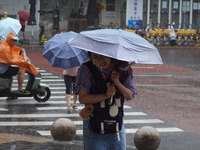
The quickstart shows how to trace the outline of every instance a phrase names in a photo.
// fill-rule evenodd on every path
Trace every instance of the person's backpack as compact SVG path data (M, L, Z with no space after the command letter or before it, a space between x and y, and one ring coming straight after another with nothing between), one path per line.
M116 93L113 97L111 102L111 99L107 99L101 102L93 104L94 108L94 109L90 118L90 124L93 131L93 132L98 133L104 134L111 133L119 133L122 127L123 115L124 117L123 111L124 97L116 87ZM107 86L109 86L112 82L110 78L106 80L103 79L100 71L93 63L89 61L90 62L85 63L90 74L90 76L92 80L92 87L90 92L93 94L97 94L104 93L107 91Z

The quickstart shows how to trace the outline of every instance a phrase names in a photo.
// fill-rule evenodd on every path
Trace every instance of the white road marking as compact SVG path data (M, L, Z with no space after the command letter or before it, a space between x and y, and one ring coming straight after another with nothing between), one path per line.
M16 121L18 122L13 121L11 122L8 121L4 122L0 122L0 126L51 126L54 121L36 121L38 122L34 121ZM165 122L157 119L134 119L132 120L124 120L124 124L135 124L150 123L148 124L153 123L163 123ZM81 125L84 123L81 121L74 121L72 122L76 125Z
M147 123L164 123L164 121L157 119L138 119L134 120L124 120L124 124L134 124Z
M56 76L42 76L42 78L49 79L60 79L60 77ZM43 80L42 79L42 81L43 81Z
M59 90L61 93L61 90L65 92L65 88L66 89L63 85L63 87L51 87L50 85L50 90ZM13 87L12 90L17 90L18 88L17 87ZM51 91L51 93L54 93L56 91Z
M53 83L47 83L48 86L50 86L50 88L54 87L54 86L63 88L64 87L65 89L65 83L55 83L57 84ZM17 88L18 86L18 84L14 83L16 84L12 84L12 87L13 87ZM24 88L26 85L26 83L24 83L23 86ZM12 88L12 89L13 89L14 88Z
M66 93L64 89L63 91L51 91L51 94L65 94ZM50 88L51 90L51 87Z
M134 66L130 67L134 69L135 67L135 69L138 68L140 69L141 68L153 69L155 67L147 67L143 66L145 67L139 67Z
M136 84L133 86L138 87L180 87L191 86L187 84L156 84L158 85L154 84Z
M44 106L46 107L36 107L37 110L66 110L67 107L48 107ZM78 109L82 109L85 107L83 106L78 106L77 105ZM124 106L124 108L133 108L129 106L128 106Z
M55 95L53 95L49 98L54 99L59 99L64 98L65 100L65 96ZM19 99L25 99L29 98L29 99L33 97L19 97ZM51 101L49 100L45 102ZM73 98L73 96L70 97Z
M166 128L154 128L159 132L182 132L185 131L181 129L176 127L168 127ZM125 129L127 134L127 132L130 133L134 133L139 129Z
M189 84L134 84L135 87L185 87L190 86ZM65 87L66 88L64 83L57 84L56 82L56 88L55 85L54 87L55 83L51 83L47 85L49 85L50 86L50 90L61 90L65 91ZM18 85L17 84L13 84L13 86L12 90L17 90ZM22 86L26 86L25 84Z
M41 105L56 104L67 104L65 100L61 101L50 101L50 100L46 102L38 102L33 99L34 100L28 100L30 101L24 100L26 101L20 100L11 101L7 102L8 101L2 102L2 104L11 105L34 105L32 104L36 105L34 104ZM78 101L77 104L79 103Z
M8 111L8 109L4 108L0 108L0 111Z
M49 75L50 76L55 74L52 73L45 72L41 73L42 76L46 76Z
M174 127L169 127L165 128L155 128L158 132L163 133L170 132L168 133L175 132L183 132L184 130ZM140 128L135 128L131 129L125 129L125 133L128 134L132 134L136 133L136 131ZM37 131L40 135L45 136L51 136L51 132L49 131L38 131L40 130ZM82 135L83 134L83 130L76 130L76 135Z
M167 75L169 74L165 75L163 74L159 75L151 74L153 75L148 74L150 75L146 74L142 74L138 75L139 74L134 74L134 77L172 77L172 75Z
M40 73L44 72L48 72L45 70L38 69Z
M0 114L0 118L49 118L47 117L51 118L56 117L54 118L59 117L79 117L81 116L77 113L72 113L70 114L65 113L61 114ZM125 112L125 116L146 116L147 114L140 112ZM128 122L126 123L130 123L132 122Z
M51 91L51 95L52 94L65 94L66 92L65 93L65 88L62 87L62 89L61 87L59 91ZM17 88L12 88L13 92L15 90L16 92ZM51 86L50 89L51 90ZM51 97L50 96L50 98L51 98Z
M46 79L41 79L41 82L63 82L64 84L64 79L59 79L61 78L55 79L48 79L44 78ZM17 83L17 80L14 80L13 83ZM27 82L29 80L25 79L24 82Z

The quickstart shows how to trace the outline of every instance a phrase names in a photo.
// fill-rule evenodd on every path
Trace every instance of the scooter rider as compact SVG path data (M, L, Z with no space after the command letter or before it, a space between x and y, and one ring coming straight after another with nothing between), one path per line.
M31 93L22 89L23 87L24 75L25 71L23 68L22 70L23 62L27 61L24 57L23 55L22 48L16 47L15 45L17 40L19 40L19 39L14 33L10 32L7 37L0 45L0 75L6 78L12 78L12 76L14 76L18 74L18 91L16 91L20 94L27 94ZM18 98L16 97L12 96L14 97L9 97L5 100L13 100ZM16 67L10 66L12 65L17 65ZM11 86L10 89L11 91Z

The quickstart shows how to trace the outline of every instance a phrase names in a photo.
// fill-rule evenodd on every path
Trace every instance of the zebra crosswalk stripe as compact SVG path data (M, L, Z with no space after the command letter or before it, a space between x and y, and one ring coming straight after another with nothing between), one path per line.
M178 132L183 132L183 130L175 127L169 127L165 128L155 128L158 132L163 133ZM47 131L43 131L39 130L37 131L40 135L45 136L51 136L51 132L49 130ZM128 134L132 134L136 133L136 131L140 128L135 128L131 129L125 129L125 133ZM76 135L82 135L83 134L83 130L76 130Z
M23 121L17 122L19 121L15 122L17 121L8 122L10 121L2 122L0 120L0 126L50 126L52 125L54 121ZM127 124L134 124L149 123L149 124L154 123L163 123L165 122L158 119L133 119L131 120L124 120L124 124L126 125ZM82 125L83 123L82 119L81 121L74 121L72 122L76 125Z
M49 118L47 117L51 118L64 117L80 117L78 113L70 113L72 114L62 113L57 114L53 113L55 114L0 114L0 118ZM125 112L125 116L145 116L148 115L142 112Z
M43 103L39 103L32 98L34 97L21 97L16 101L9 101L11 102L2 101L2 105L6 104L7 106L11 105L34 105L37 112L37 114L0 114L0 119L8 119L15 120L16 117L22 119L23 121L0 121L0 126L12 127L21 126L25 126L29 127L34 126L46 126L48 127L52 125L55 119L62 118L71 118L75 125L77 126L76 135L83 135L82 126L82 118L76 113L67 114L66 107L67 106L65 98L65 87L64 80L59 77L45 71L38 68L42 75L42 79L41 82L48 84L50 87L52 95L48 101ZM166 122L162 120L153 118L153 119L147 114L143 112L137 110L125 104L124 109L124 123L126 127L125 131L127 135L135 133L139 129L133 125L159 125L155 127L158 131L162 133L167 133L182 132L185 130L172 126L166 127ZM51 136L50 130L45 129L41 130L41 128L35 131L42 136ZM13 84L13 89L17 89L18 83L15 77ZM84 106L77 102L77 106L80 111ZM24 119L35 118L37 121L24 121ZM0 112L6 111L9 112L8 108L0 108ZM25 86L28 79L25 79L23 86ZM56 110L58 113L51 113ZM66 111L63 114L63 110ZM45 118L45 120L42 119Z

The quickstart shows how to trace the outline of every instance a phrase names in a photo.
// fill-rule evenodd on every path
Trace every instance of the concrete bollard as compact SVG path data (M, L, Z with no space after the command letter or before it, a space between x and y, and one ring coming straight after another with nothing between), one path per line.
M76 128L74 124L70 119L64 118L60 118L56 120L55 120L51 127L51 134L54 140L59 141L72 141L74 138L76 134Z
M154 128L150 126L144 126L137 130L134 137L134 141L135 145L138 150L157 150L160 144L161 139L160 136L159 132Z

